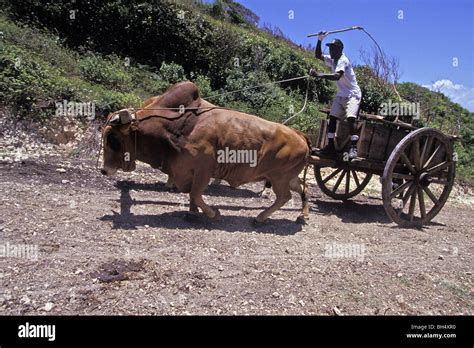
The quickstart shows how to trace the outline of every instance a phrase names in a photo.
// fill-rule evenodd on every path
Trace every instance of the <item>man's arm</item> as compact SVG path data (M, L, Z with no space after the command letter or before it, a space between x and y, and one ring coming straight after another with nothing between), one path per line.
M324 32L319 35L318 36L318 40L315 51L315 58L319 59L323 61L324 61L324 58L322 54L321 43L322 45L322 40L327 36L326 32Z
M336 81L340 79L343 75L346 68L348 64L348 62L347 58L344 58L340 57L337 62L336 68L334 69L336 73L329 74L319 73L313 69L310 70L309 74L312 76L329 80Z
M317 72L316 77L325 79L335 81L339 80L342 77L343 73L342 71L338 71L338 72L331 74L318 73Z
M320 60L324 61L324 58L322 54L321 43L322 43L321 40L318 40L315 51L315 58L316 58Z
M343 75L344 73L343 71L339 71L335 73L332 74L318 73L313 69L311 69L309 73L311 76L324 79L335 81L339 80Z

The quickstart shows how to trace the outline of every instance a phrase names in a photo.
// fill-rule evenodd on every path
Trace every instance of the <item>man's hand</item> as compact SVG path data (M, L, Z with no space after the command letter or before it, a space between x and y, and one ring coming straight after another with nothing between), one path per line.
M343 73L342 71L332 74L318 73L315 69L311 68L309 72L309 74L312 78L313 77L330 80L335 81L339 80L342 77Z
M309 75L313 77L318 77L318 74L316 70L312 68L311 68L309 72Z
M324 39L328 34L328 32L326 31L322 32L319 32L321 33L317 36L318 40L319 41L323 41Z

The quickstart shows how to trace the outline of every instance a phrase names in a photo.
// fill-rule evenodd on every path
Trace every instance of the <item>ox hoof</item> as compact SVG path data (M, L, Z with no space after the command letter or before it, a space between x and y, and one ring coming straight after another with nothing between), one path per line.
M186 212L184 216L184 220L188 222L198 222L199 220L199 215L198 213L190 212Z
M305 225L308 219L308 217L304 215L299 215L296 220L295 222L298 224Z
M219 221L221 217L220 211L217 209L215 209L215 213L214 217L210 217L211 220L214 221Z
M255 227L261 227L265 225L268 221L268 219L267 219L263 221L259 221L257 218L253 218L252 221L252 225Z

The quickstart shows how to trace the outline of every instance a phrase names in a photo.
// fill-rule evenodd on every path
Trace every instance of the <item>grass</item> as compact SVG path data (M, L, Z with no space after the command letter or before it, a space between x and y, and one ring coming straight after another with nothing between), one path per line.
M89 52L81 53L65 48L59 38L50 33L23 25L16 24L4 16L0 14L0 30L3 34L3 43L0 53L0 65L2 69L0 76L0 95L6 106L10 108L21 118L30 117L40 121L50 117L55 112L50 109L45 109L42 105L63 100L82 102L95 102L97 111L100 115L104 115L111 111L127 107L138 107L147 96L155 95L165 90L170 83L159 80L157 74L144 67L127 68L117 56L105 57Z

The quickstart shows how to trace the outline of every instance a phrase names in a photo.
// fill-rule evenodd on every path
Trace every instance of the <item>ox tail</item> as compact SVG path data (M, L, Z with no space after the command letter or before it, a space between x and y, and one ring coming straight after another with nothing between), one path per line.
M312 149L312 145L311 140L308 136L308 135L303 132L296 129L292 129L306 142L308 149L307 148L306 160L306 164L311 154Z
M308 149L305 160L305 165L303 175L303 192L307 192L307 186L306 181L307 173L309 165L308 161L310 157L312 149L312 145L311 140L305 133L300 131L296 129L293 130L300 136L300 137L304 139L308 147Z
M307 172L309 167L309 163L306 163L303 174L303 192L307 192L307 186L306 182Z
M296 129L293 129L306 143L308 147L307 157L309 157L311 153L312 149L312 144L310 139L307 134L306 134L303 132Z

